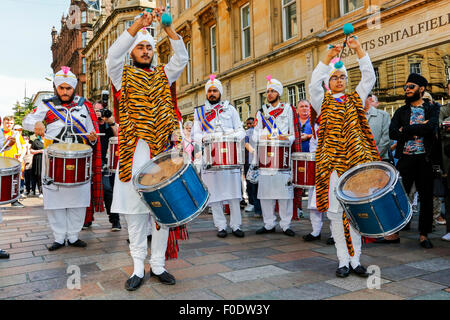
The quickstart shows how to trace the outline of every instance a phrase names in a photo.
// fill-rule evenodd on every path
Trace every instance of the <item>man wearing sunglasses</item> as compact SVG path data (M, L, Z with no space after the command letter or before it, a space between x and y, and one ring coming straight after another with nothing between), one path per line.
M433 138L438 126L439 112L439 108L430 102L423 99L423 95L428 82L424 77L418 74L410 74L404 87L406 104L398 109L395 113L391 121L389 132L390 138L397 141L395 156L398 160L397 167L401 175L403 184L407 193L409 193L413 184L415 184L419 194L420 204L419 224L420 240L420 245L424 248L429 249L434 247L428 238L428 233L432 232L433 214L433 172L431 158L431 151L433 142ZM397 239L391 239L392 242Z

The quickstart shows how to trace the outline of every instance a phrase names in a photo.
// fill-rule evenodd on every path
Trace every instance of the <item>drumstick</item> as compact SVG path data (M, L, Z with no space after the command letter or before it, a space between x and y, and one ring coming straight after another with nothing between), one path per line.
M50 135L47 134L43 137L46 139L50 140L54 140L58 141L62 143L66 143L64 141L58 138L50 136Z
M73 135L80 135L85 136L89 134L82 133L78 133ZM98 133L95 135L99 136L103 136L106 134L104 133Z
M8 145L9 143L7 140L1 149L0 152L1 154Z

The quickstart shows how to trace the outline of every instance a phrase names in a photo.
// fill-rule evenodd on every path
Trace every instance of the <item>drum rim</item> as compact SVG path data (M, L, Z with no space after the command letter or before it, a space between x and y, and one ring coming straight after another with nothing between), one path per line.
M13 174L20 173L21 169L21 163L16 159L8 157L2 156L0 156L0 160L1 159L3 158L9 161L17 162L16 163L14 166L5 168L0 168L0 176L7 176Z
M395 167L391 164L384 161L373 161L360 164L347 170L339 179L336 186L334 192L338 200L353 204L363 204L373 201L377 200L385 195L389 192L393 190L396 184L399 179L399 173ZM393 178L390 178L388 185L377 194L373 197L372 195L359 198L351 198L343 193L341 189L344 182L346 182L346 178L355 171L363 167L371 166L374 165L378 165L386 167L392 170L394 174Z
M291 154L291 158L293 161L296 160L302 160L311 161L315 161L315 152L294 152L292 153ZM305 155L305 159L300 158L301 155Z
M226 142L231 142L240 143L245 139L241 139L237 137L224 135L223 136L217 137L210 136L205 138L204 143L205 144L217 143Z
M241 169L244 165L245 164L240 164L238 165L220 165L212 166L211 164L211 167L207 169L204 169L204 171L214 171L214 172L222 170L230 170Z
M150 159L143 167L139 169L133 179L133 184L135 188L140 192L141 191L151 192L156 191L170 184L174 181L186 171L191 163L183 163L183 166L172 176L166 180L157 184L149 186L143 185L139 183L138 179L142 172L152 163L158 160L164 156L171 153L179 153L179 151L168 151L162 153L155 157ZM185 152L182 153L185 154Z
M272 146L287 147L291 147L289 140L268 139L267 139L265 140L258 140L256 145L258 146L256 147L263 146Z

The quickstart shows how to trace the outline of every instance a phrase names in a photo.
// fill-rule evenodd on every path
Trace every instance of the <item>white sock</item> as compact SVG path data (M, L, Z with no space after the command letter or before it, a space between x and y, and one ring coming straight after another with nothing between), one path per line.
M134 259L133 257L134 266L134 270L132 275L130 278L134 276L135 275L139 277L139 278L143 278L144 276L144 261L139 259Z

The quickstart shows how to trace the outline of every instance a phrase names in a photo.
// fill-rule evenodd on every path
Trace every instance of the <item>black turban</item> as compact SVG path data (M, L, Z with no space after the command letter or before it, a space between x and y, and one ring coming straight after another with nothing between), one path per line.
M429 84L428 83L427 79L420 75L415 73L411 73L408 78L407 80L407 84L408 82L416 84L420 87L422 86L425 87Z

